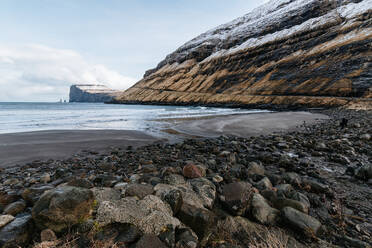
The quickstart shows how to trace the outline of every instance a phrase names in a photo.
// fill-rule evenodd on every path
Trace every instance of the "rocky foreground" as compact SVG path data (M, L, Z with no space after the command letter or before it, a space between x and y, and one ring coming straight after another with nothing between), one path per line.
M329 110L324 112L332 117L330 121L312 126L304 125L297 131L249 138L225 137L214 139L195 139L176 144L156 144L135 149L113 150L108 154L99 154L87 151L83 154L64 161L33 162L25 166L2 169L0 179L0 247L175 247L179 248L214 247L224 248L247 247L371 247L372 227L372 112ZM344 117L350 120L347 127L342 130L339 126L339 120Z

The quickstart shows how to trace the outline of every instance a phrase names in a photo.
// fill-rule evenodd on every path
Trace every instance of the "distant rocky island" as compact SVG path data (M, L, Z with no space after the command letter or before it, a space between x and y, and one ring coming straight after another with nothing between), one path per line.
M370 61L372 38L371 18L372 14L372 5L370 0L342 0L338 1L298 0L296 1L273 1L258 8L242 17L204 33L183 45L160 62L156 68L146 72L143 79L129 89L117 99L117 103L197 104L231 106L274 106L318 106L327 107L349 105L362 102L371 105L372 90L372 65Z
M70 88L69 98L69 102L107 102L111 101L114 97L119 95L120 91L114 90L109 88L104 85L98 84L75 84L77 85L72 85Z

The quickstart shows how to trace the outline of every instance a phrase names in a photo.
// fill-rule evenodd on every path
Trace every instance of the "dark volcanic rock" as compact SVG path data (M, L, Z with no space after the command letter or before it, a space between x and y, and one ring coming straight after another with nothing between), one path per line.
M31 217L31 215L27 214L24 215L19 217L18 217L9 224L0 230L0 246L6 248L20 247L24 247L28 244L31 239L32 232L34 231L33 229L33 225Z
M32 215L35 222L40 229L50 228L54 231L59 232L66 228L78 223L86 218L90 216L93 205L94 197L93 192L88 189L69 186L64 186L44 193L32 209Z

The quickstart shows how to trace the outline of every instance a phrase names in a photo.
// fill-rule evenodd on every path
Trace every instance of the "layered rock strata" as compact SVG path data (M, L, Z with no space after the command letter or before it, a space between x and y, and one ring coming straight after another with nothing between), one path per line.
M211 30L188 42L167 57L155 68L146 72L144 78L117 98L117 102L126 102L187 104L221 104L244 105L260 105L264 104L285 105L334 106L362 101L370 105L372 85L372 49L372 0L273 0L248 14L231 22Z
M114 97L119 95L119 91L113 90L103 85L100 85L92 84L90 85L73 85L70 87L69 100L71 102L107 102L111 101Z

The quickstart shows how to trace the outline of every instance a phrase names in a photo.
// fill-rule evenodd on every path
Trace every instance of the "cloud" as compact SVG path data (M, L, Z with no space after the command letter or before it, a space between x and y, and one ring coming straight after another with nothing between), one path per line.
M117 72L109 69L106 66L98 64L91 64L84 59L80 54L72 50L61 49L57 49L41 45L34 45L12 46L0 45L0 101L55 101L62 97L67 97L70 84L100 83L115 89L126 89L135 83L136 79L124 76Z

